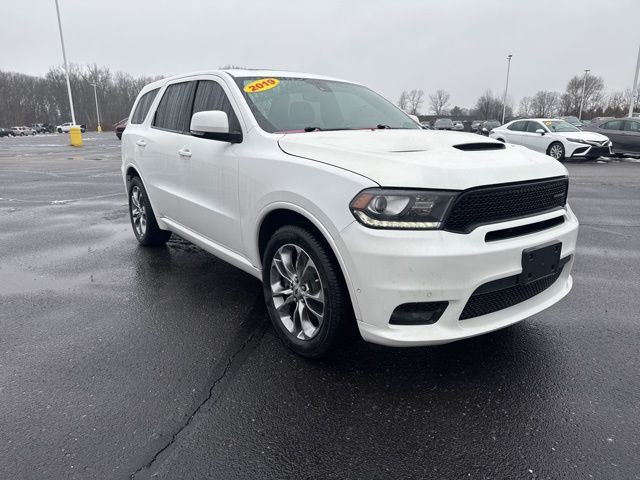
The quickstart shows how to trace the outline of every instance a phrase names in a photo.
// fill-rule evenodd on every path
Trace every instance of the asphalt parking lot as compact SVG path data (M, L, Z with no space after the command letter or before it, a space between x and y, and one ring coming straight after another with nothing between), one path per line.
M358 342L329 360L305 361L282 346L269 327L258 281L175 236L164 249L139 248L131 232L119 167L119 141L110 133L86 135L83 149L68 147L66 134L0 140L0 479L182 479L313 478L640 479L640 161L567 162L571 177L570 202L582 223L574 273L575 287L568 297L550 309L508 329L466 341L432 348L391 349Z

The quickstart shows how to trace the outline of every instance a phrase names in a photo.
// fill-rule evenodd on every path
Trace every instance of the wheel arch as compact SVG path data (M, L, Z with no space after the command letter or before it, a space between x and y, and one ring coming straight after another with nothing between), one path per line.
M316 234L333 255L339 266L349 294L351 304L356 318L361 318L352 281L342 255L336 241L329 231L316 217L306 210L293 204L278 204L266 209L259 218L255 239L256 254L262 267L263 255L268 241L278 228L287 225L296 225L307 229Z

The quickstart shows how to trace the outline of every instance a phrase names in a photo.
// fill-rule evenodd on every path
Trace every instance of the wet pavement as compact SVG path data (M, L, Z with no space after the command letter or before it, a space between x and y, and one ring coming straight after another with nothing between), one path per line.
M0 140L0 479L146 479L347 478L640 479L640 164L636 161L570 162L570 201L582 224L574 271L575 287L567 298L548 310L508 329L462 342L430 348L392 349L359 342L330 359L314 363L296 356L281 346L268 324L258 281L175 236L165 249L139 248L130 230L119 166L119 141L110 133L86 135L83 149L68 147L64 134Z

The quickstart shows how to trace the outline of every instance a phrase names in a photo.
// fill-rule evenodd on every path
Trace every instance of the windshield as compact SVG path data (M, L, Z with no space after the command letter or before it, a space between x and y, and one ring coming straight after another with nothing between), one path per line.
M419 125L403 112L382 97L363 86L343 82L303 78L270 77L266 78L252 77L234 78L261 128L269 133L284 132L296 132L322 130L339 130L381 128L404 129L420 129Z
M580 132L581 130L568 122L563 120L551 120L547 121L542 122L548 127L550 131L555 132Z
M452 120L448 119L438 119L437 121L436 119L435 125L439 126L446 125L451 125L453 124Z

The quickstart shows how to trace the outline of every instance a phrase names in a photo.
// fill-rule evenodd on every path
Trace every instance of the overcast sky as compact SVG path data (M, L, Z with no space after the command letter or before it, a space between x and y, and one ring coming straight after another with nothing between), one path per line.
M134 74L163 75L214 68L227 64L318 73L362 82L395 101L403 89L422 88L427 94L441 87L451 92L451 105L472 106L481 92L488 88L499 94L504 90L507 54L513 54L509 93L515 101L540 89L563 90L570 77L588 68L604 78L608 90L621 90L631 87L640 39L640 0L383 0L323 0L315 1L293 0L59 0L69 60L76 63L95 63ZM0 69L43 75L49 66L62 63L54 0L5 0L0 10Z

